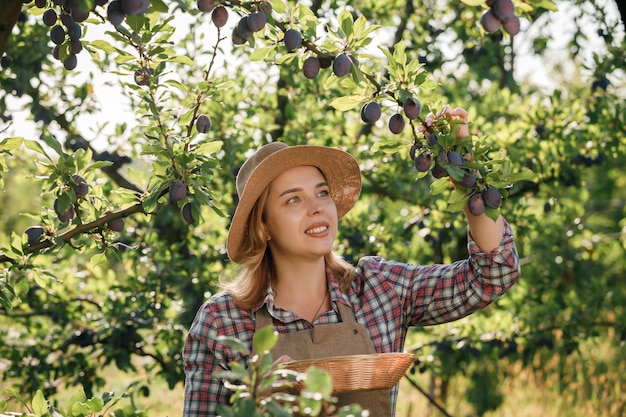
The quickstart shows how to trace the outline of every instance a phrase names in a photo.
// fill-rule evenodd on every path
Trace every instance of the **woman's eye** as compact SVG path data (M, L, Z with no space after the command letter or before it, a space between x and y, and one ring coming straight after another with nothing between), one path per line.
M324 196L322 197L328 196L330 195L329 190L323 190L319 192L319 196Z
M298 197L292 197L287 200L287 204L292 204L298 201Z

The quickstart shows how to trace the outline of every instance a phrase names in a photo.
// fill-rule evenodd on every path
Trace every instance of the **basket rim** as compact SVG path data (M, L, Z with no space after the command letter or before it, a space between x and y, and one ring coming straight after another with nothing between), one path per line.
M345 355L333 356L311 359L295 360L283 363L286 365L302 365L320 363L325 363L333 361L346 361L370 359L385 359L395 357L402 357L415 359L417 355L407 352L387 352L383 353L367 354Z

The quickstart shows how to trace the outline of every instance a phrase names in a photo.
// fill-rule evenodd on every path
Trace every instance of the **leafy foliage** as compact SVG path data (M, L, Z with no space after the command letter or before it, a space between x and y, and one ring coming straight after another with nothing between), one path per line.
M0 114L7 127L0 129L0 174L2 225L0 236L0 353L2 378L17 387L10 396L33 396L21 404L40 404L43 398L53 401L61 382L80 389L78 404L97 397L107 382L101 368L110 364L132 373L142 367L153 377L163 377L172 388L183 381L182 347L186 330L202 300L217 290L218 277L232 272L224 248L228 219L235 207L234 175L250 149L271 140L337 146L352 152L361 163L364 180L362 199L344 220L337 250L350 261L368 253L418 263L449 262L466 256L466 228L461 211L472 193L495 185L505 197L502 207L487 211L494 218L501 210L514 227L523 262L521 283L494 306L463 321L411 332L408 346L422 358L414 369L447 381L467 370L475 382L495 386L507 362L538 369L555 355L570 359L584 343L606 337L618 346L626 337L623 289L624 218L622 162L625 154L623 77L625 54L622 26L595 1L577 1L576 31L565 42L577 72L559 79L548 94L517 76L516 42L524 42L539 57L554 38L543 31L557 7L549 0L514 2L526 28L513 38L502 32L486 34L478 22L487 7L482 1L442 2L424 0L418 6L392 1L313 4L272 1L265 28L236 46L231 37L238 20L268 6L259 2L223 2L229 11L228 25L219 28L190 1L153 1L146 15L126 16L122 24L112 26L101 6L81 23L83 51L77 55L81 78L54 59L41 9L31 2L24 5L1 70ZM449 177L433 179L434 160L427 171L416 171L410 153L412 145L433 158L453 150L473 156L461 165L444 165L455 182L472 169L481 175L474 188L457 189ZM108 120L101 115L109 89L128 100L129 120ZM469 110L469 137L457 139L458 122L437 116L446 104ZM589 16L596 20L601 41L590 60L584 57ZM339 76L322 64L343 53L351 57L348 75ZM28 110L35 134L11 126L15 106ZM363 123L358 110L370 101L380 104L382 117L373 124ZM479 414L499 406L470 389L466 395ZM288 27L300 31L303 44L288 51L282 40ZM419 118L409 119L403 107L410 98L424 104ZM320 72L311 79L302 73L306 58L320 59ZM407 119L400 134L391 133L386 122L397 113ZM169 189L176 180L186 187L182 200L169 199ZM43 234L32 242L22 231L31 226L42 226ZM76 192L76 174L84 178L89 187L86 196ZM141 393L146 384L138 378L129 383L129 392ZM208 114L211 125L198 130L197 119ZM73 208L75 216L62 221L57 214ZM103 408L115 400L106 394L97 403ZM501 366L479 367L486 357ZM102 87L95 80L107 76L114 80ZM125 219L121 233L110 221ZM435 129L438 142L427 141Z

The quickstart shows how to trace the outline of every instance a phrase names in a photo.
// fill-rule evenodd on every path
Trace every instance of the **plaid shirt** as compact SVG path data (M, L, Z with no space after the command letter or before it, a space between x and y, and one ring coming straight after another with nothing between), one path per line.
M380 257L363 257L358 262L355 278L348 293L344 295L330 273L328 278L332 304L341 303L351 306L357 321L366 327L378 353L402 352L409 326L426 326L454 321L488 305L514 284L519 276L519 261L510 225L505 222L505 233L500 247L488 253L482 252L470 235L468 241L469 259L445 265L415 265L386 260ZM271 316L278 320L276 329L280 334L313 328L313 324L275 305L270 288L268 292L263 304L252 310L242 310L236 307L231 296L225 293L215 294L200 308L190 328L184 349L186 379L183 417L210 417L216 415L216 404L229 402L230 392L224 388L223 381L211 376L214 371L227 369L232 360L248 365L248 358L241 354L236 354L227 346L218 342L217 337L221 335L235 337L250 347L255 328L255 312L265 304ZM338 322L337 306L314 321L314 326ZM397 398L398 389L398 385L391 390L393 409Z

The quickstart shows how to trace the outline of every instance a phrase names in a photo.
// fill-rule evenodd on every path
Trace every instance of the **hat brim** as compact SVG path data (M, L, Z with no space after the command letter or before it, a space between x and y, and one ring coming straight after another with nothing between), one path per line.
M233 216L227 239L227 250L229 258L236 263L240 263L242 259L241 246L245 236L248 232L248 222L251 211L261 194L274 179L287 170L300 166L315 166L321 171L328 185L332 197L336 205L338 218L341 218L350 211L358 199L361 189L361 175L358 163L352 155L339 149L310 145L288 146L270 155L257 166L251 174L239 198L238 204Z

